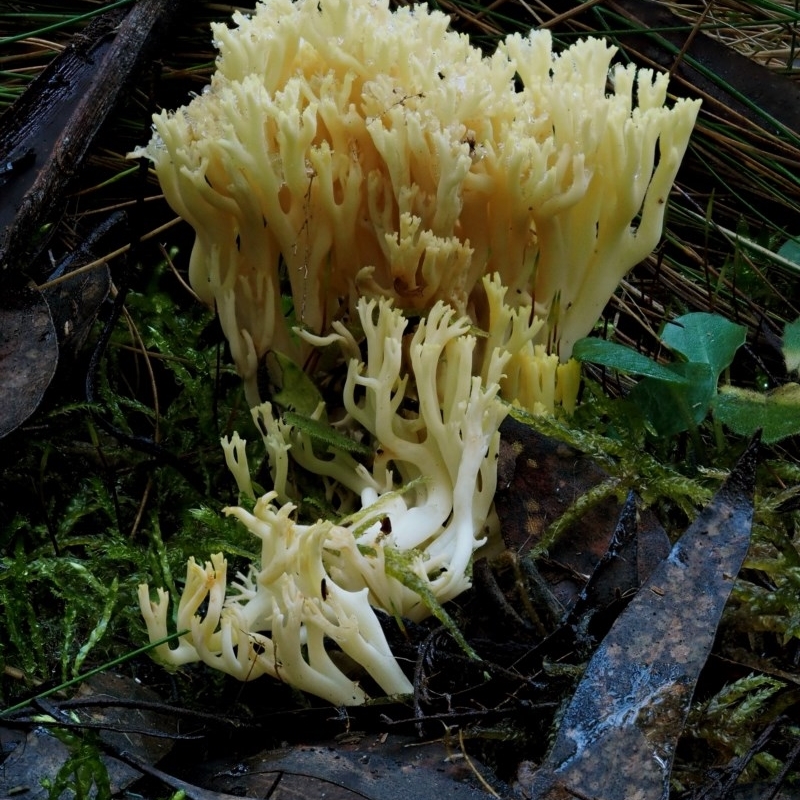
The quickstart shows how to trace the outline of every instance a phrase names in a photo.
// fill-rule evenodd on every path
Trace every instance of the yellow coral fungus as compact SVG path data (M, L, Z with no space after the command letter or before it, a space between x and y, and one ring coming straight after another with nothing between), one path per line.
M205 301L215 305L253 406L259 399L254 377L259 360L271 347L299 359L303 345L292 335L281 305L282 277L291 285L295 321L320 334L363 293L391 296L399 308L425 310L442 299L486 329L479 315L482 275L498 273L515 304L529 304L546 323L535 339L566 361L575 341L590 330L621 277L658 243L666 200L696 117L698 102L682 100L665 107L667 76L617 65L611 72L612 94L605 89L614 48L599 39L586 39L555 55L548 31L509 36L492 56L485 56L464 36L448 30L448 17L420 5L391 12L387 0L265 0L252 16L234 14L235 27L213 25L220 56L210 87L181 110L156 115L154 139L137 153L151 158L168 201L194 228L197 235L190 268L191 283Z

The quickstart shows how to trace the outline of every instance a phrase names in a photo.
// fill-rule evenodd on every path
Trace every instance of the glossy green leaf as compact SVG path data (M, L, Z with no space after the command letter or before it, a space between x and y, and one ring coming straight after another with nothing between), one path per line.
M682 383L662 381L650 378L645 378L633 388L628 398L640 409L658 434L666 437L697 427L707 415L716 390L716 377L709 364L699 363L678 363L667 367L682 379Z
M628 347L605 340L594 338L585 338L577 341L573 350L573 357L580 361L587 361L616 369L622 372L651 378L670 383L685 383L685 378L668 367L662 366L650 358Z
M800 238L790 238L778 249L778 255L796 264L800 265Z
M716 419L723 423L736 433L743 435L750 435L758 429L762 429L762 440L768 444L782 439L800 433L800 385L792 382L770 392L764 393L733 387L724 387L716 397L713 406Z
M738 348L745 342L746 330L743 326L731 322L720 315L702 312L697 312L684 315L666 324L662 333L661 340L670 349L683 355L688 362L707 364L712 368L715 380L723 370L730 365Z

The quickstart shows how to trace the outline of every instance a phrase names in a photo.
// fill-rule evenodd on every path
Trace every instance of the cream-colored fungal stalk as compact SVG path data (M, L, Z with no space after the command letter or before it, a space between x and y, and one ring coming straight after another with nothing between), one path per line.
M240 519L262 541L260 567L252 566L246 574L239 574L228 590L226 560L217 553L202 567L191 558L188 566L185 588L178 605L177 630L186 630L176 649L162 643L155 652L163 662L176 665L199 661L242 680L251 680L267 674L338 705L363 704L367 697L363 689L330 658L327 641L333 642L357 664L363 667L386 694L406 694L412 687L391 652L376 614L367 599L367 586L349 592L334 581L324 564L326 551L334 550L333 558L341 561L344 552L359 557L351 532L326 521L303 527L290 518L294 505L273 506L274 491L258 499L252 514L239 507L226 510ZM147 585L139 587L139 601L152 641L168 636L169 595L161 589L152 603ZM355 572L349 564L348 574Z
M166 663L179 665L198 660L246 681L266 673L339 704L363 703L366 695L327 654L330 642L366 670L385 693L406 693L411 687L389 649L374 609L419 621L431 613L430 596L441 604L469 588L473 553L486 539L496 485L499 427L507 408L498 399L499 381L510 355L501 346L485 357L485 380L472 374L478 346L469 321L439 300L405 342L409 320L386 299L361 299L356 308L366 343L365 359L350 359L342 401L347 414L341 429L372 444L376 455L363 465L345 452L316 453L307 435L276 419L269 403L255 409L277 487L257 500L251 512L239 506L225 509L261 541L260 558L227 589L226 561L217 553L203 568L193 559L189 562L184 590L177 602L177 625L182 634L176 648L160 644L155 654ZM287 453L300 465L356 494L361 509L337 524L321 520L308 526L293 520L294 503L274 504L291 493L285 461ZM153 602L145 584L138 594L151 641L166 637L168 629L169 596L161 589ZM228 463L243 495L253 497L243 440L236 436L223 442ZM398 556L414 581L402 581L390 575L389 561Z
M487 337L483 343L484 358L478 373L487 378L494 352L507 352L507 358L500 381L500 392L504 399L534 413L553 413L559 405L568 415L573 412L580 385L580 364L572 358L563 364L555 353L548 353L543 344L534 344L547 324L535 315L531 304L512 307L506 302L507 288L503 286L498 275L484 277L482 282L487 307L483 317L487 320Z
M634 65L615 65L609 74L613 93L604 94L609 65L616 49L598 39L581 40L554 60L549 45L541 37L512 35L500 46L516 66L524 86L520 100L531 108L545 108L554 143L575 142L573 149L563 148L540 181L535 168L530 177L508 187L528 202L537 243L531 295L541 303L549 321L548 344L566 360L578 338L586 336L626 272L650 253L660 239L667 199L690 138L700 101L678 100L671 109L665 106L669 76L649 69L636 70ZM524 123L514 133L526 144ZM506 286L514 286L507 273L500 272ZM533 144L533 159L541 158L541 151Z
M265 0L252 16L235 13L235 27L212 26L220 55L210 87L181 110L156 115L153 141L137 153L151 159L168 201L197 231L190 267L191 284L207 303L215 304L252 406L260 400L254 377L259 361L271 347L299 360L308 344L294 336L282 309L281 286L291 285L294 320L316 334L327 334L333 321L353 310L359 293L392 298L397 307L424 312L441 299L488 330L481 276L498 273L515 306L531 306L545 323L532 342L566 362L575 340L590 330L621 277L654 247L660 235L665 204L697 113L698 103L681 99L666 108L667 77L629 66L612 69L610 95L605 87L614 48L599 39L582 40L556 55L548 31L509 36L492 56L483 56L466 37L448 30L448 17L419 5L391 11L386 0Z

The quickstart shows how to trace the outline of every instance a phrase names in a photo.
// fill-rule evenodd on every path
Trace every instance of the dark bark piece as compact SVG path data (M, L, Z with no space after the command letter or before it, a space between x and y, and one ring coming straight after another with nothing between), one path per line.
M522 764L518 776L521 795L538 800L565 800L577 797L601 797L605 800L666 800L669 793L669 778L677 740L683 728L698 676L711 650L719 620L749 546L752 520L757 443L752 443L710 505L698 516L619 618L591 660L563 718L552 750L538 771L530 764Z
M84 32L74 37L71 43L30 86L23 95L0 119L0 187L3 191L0 206L0 270L24 270L30 261L41 226L59 212L63 196L73 176L77 173L90 146L138 64L178 8L180 0L141 0L128 11L115 10L94 20Z

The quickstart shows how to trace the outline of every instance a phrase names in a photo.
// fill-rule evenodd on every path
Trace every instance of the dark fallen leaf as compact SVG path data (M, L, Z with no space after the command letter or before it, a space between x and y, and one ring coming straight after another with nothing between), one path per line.
M637 506L635 494L631 491L623 507L605 553L596 564L588 578L580 576L583 586L568 609L557 600L533 559L528 556L518 557L513 551L507 550L489 561L482 559L475 563L473 573L475 589L479 596L484 625L488 624L494 638L512 637L516 641L524 638L529 644L523 661L517 664L530 672L539 672L545 659L559 660L571 653L580 652L596 638L605 635L610 622L590 626L599 611L608 611L605 617L615 618L631 595L630 589L638 588Z
M81 723L102 727L101 739L112 747L134 752L143 763L156 763L168 753L172 745L169 737L176 732L176 722L174 718L148 710L106 704L109 700L120 699L126 701L157 702L159 698L156 693L132 680L109 673L102 673L92 677L82 684L76 695L85 704L92 698L98 701L98 706L84 705L73 710ZM40 785L43 778L53 779L69 754L69 749L43 726L36 727L26 734L20 730L0 725L0 797L6 798L16 793L28 800L48 797L48 792ZM141 777L141 772L117 759L103 755L102 759L108 770L112 792L120 791ZM147 736L144 732L153 732L154 736Z
M736 787L730 791L726 797L726 800L800 800L800 788L794 787L789 787L782 789L775 794L772 790L771 786L767 784L751 784L744 786Z
M582 615L610 603L617 593L621 594L627 587L638 587L636 566L637 562L637 507L635 494L630 492L620 513L619 519L611 538L608 549L597 564L572 607L566 620L566 627L578 622ZM620 579L623 575L627 580L625 585L620 585Z
M573 503L610 476L590 458L565 444L539 433L523 423L509 417L503 422L496 507L501 521L504 542L508 550L521 555L537 545L548 526L560 518ZM548 559L538 564L539 570L564 608L572 608L589 576L607 552L623 509L614 496L588 509L579 520L563 533L549 550ZM636 536L621 550L617 559L606 568L597 588L599 603L608 603L618 594L641 585L671 548L667 535L653 514L646 510L639 515Z
M4 437L24 422L37 408L55 372L59 354L56 334L48 305L39 290L32 286L24 286L16 289L6 288L0 311L0 438Z
M214 762L193 773L208 789L240 796L268 797L272 800L282 800L324 797L328 800L420 800L445 796L450 800L483 800L490 796L463 757L457 739L448 746L439 741L424 743L407 737L371 735L361 737L355 736L353 741L329 746L299 746L266 752L237 762Z
M72 361L84 345L101 306L108 295L111 283L110 274L107 266L103 265L89 272L67 277L55 287L45 290L45 296L50 307L52 316L62 355L68 363Z
M522 764L517 777L522 796L539 800L565 800L577 797L601 797L605 800L660 800L668 797L670 772L677 740L682 730L700 670L707 660L721 615L749 546L757 444L752 444L712 502L683 535L629 605L595 653L563 717L551 752L538 770L531 763Z
M61 261L42 289L49 306L58 338L62 361L69 362L76 357L86 340L103 302L109 293L111 284L110 272L107 265L101 264L88 271L71 274L98 258L104 245L120 232L127 233L126 216L119 212L112 215L91 231L78 247Z
M12 432L35 411L52 379L58 364L71 363L86 340L99 310L110 289L110 274L107 266L102 265L90 271L73 275L68 274L95 259L98 247L123 225L124 215L118 214L112 216L92 231L83 243L63 260L50 278L59 280L39 290L31 284L16 291L12 290L15 280L9 280L0 303L0 438Z

